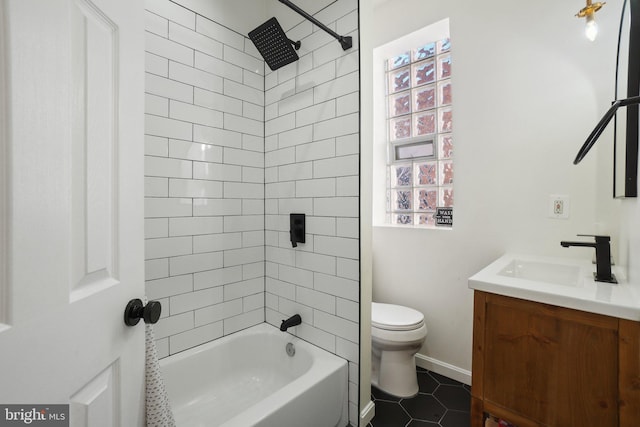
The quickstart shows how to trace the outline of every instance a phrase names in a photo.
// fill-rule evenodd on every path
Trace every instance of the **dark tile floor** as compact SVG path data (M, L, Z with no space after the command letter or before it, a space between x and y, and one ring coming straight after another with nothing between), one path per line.
M375 404L375 416L368 427L470 427L470 390L469 386L435 373L418 367L417 371L419 387L419 394L413 398L403 399L389 395L372 386L372 399Z

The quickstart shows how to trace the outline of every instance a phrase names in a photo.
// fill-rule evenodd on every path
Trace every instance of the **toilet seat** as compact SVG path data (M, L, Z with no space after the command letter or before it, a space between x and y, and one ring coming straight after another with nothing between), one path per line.
M389 331L411 331L421 329L424 325L424 317L422 313L411 308L392 304L377 303L372 302L372 327Z

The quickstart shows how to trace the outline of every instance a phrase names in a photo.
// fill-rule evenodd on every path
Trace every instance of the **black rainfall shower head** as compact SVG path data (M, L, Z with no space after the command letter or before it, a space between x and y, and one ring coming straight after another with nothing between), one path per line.
M275 17L273 17L250 32L249 37L256 47L267 63L271 70L276 70L287 64L297 61L299 58L293 47L295 46L296 50L300 48L300 42L294 42L288 39L279 23Z

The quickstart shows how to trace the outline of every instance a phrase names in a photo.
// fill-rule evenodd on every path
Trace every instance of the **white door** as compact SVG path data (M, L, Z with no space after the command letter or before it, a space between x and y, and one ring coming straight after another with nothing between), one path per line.
M122 318L127 301L144 295L143 258L143 1L134 0L0 0L0 83L0 131L0 239L0 404L71 404L71 426L141 426L144 421L144 326L126 327Z

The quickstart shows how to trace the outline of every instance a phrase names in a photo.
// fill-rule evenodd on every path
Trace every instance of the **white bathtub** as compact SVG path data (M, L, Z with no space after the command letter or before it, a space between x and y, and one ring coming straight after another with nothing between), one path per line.
M177 426L182 427L251 427L345 427L348 423L348 369L346 361L268 324L264 323L163 359L160 363ZM285 347L288 342L293 343L296 351L293 357L288 356Z

